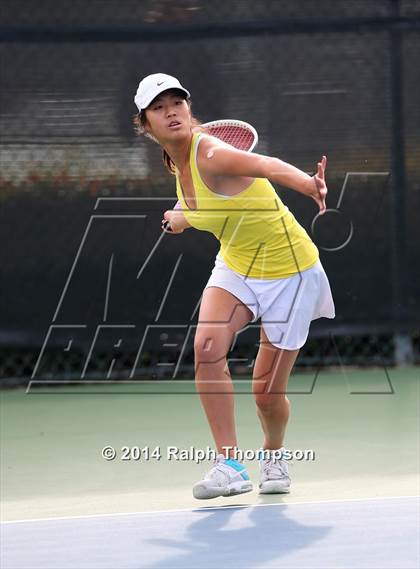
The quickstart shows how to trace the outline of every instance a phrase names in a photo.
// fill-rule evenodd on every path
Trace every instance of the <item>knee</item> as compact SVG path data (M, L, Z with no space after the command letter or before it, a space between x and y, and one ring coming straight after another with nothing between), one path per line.
M264 415L280 414L288 416L290 409L290 403L287 397L283 394L262 393L255 396L255 400L257 407L258 411Z
M227 349L225 344L214 330L197 330L194 342L194 350L195 358L197 363L217 363L226 357Z

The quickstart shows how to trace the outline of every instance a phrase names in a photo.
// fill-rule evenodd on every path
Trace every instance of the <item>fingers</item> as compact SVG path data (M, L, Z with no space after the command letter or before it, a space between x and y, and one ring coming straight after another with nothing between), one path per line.
M324 155L322 158L321 162L318 162L317 167L317 175L322 179L324 179L325 175L325 171L327 162L327 157Z
M320 212L319 212L322 216L325 212L327 207L326 204L327 189L325 185L324 186L324 187L320 189L319 196L319 204Z
M317 167L317 175L320 179L324 179L324 172L323 168L322 163L318 162Z
M314 195L311 195L317 204L319 208L319 214L322 215L324 214L327 208L326 205L326 198L328 191L325 181L322 177L316 174L313 178L315 185L316 190Z

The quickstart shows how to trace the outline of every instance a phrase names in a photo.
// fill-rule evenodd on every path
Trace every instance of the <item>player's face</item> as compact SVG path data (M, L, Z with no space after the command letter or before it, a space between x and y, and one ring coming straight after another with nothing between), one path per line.
M180 139L191 133L191 117L190 108L187 102L183 96L175 91L169 91L163 93L157 97L147 109L146 114L148 125L146 128L150 129L151 133L160 141Z

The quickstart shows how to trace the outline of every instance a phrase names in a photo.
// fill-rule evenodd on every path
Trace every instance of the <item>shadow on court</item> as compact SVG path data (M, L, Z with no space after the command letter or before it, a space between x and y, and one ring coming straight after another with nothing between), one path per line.
M260 567L271 561L280 561L282 557L295 551L305 549L328 536L333 526L328 525L312 525L299 523L288 517L286 505L280 508L260 507L221 507L210 511L205 508L194 511L194 515L200 515L199 519L187 525L184 539L156 538L147 540L148 544L168 552L162 561L148 565L148 569L207 567L233 567L237 564L243 567ZM172 555L168 551L172 548L174 551Z
M1 524L2 546L0 553L0 566L5 569L77 569L81 568L114 569L165 569L231 567L276 569L280 567L320 569L346 567L361 569L414 569L419 567L419 502L416 496L307 503L284 505L253 506L159 512L13 522Z

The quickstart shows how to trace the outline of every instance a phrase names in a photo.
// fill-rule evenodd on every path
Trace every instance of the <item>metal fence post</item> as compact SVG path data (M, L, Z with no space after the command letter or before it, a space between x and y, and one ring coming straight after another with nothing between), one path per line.
M394 326L394 357L396 366L413 363L414 359L411 338L404 327L405 315L405 308L404 304L405 294L406 248L406 208L405 204L406 182L405 147L403 106L403 72L402 31L391 26L389 43L390 49L391 99L391 126L392 130L391 139L391 217L390 221L392 241L391 250L392 306L392 318ZM391 15L397 19L400 15L400 0L390 0Z

